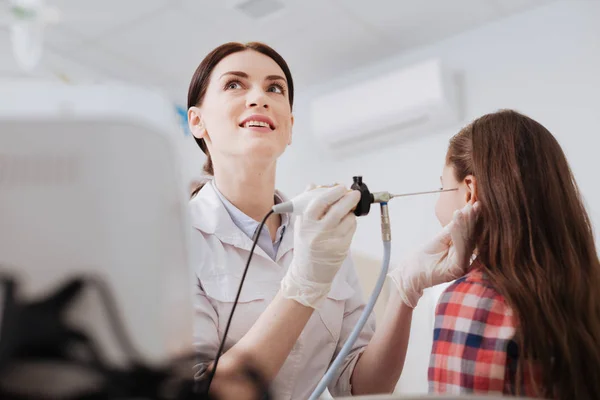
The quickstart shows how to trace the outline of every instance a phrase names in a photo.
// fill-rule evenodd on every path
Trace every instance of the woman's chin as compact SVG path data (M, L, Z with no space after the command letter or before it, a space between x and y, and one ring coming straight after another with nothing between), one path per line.
M254 157L259 157L265 159L276 159L285 151L286 145L275 141L270 138L253 138L244 144L245 149L245 153Z

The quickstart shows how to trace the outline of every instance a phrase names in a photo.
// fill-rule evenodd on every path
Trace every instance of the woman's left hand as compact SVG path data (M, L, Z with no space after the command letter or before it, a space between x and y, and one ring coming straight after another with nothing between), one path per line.
M410 256L393 269L388 275L395 284L403 301L411 308L416 307L424 289L459 278L465 274L470 264L470 259L473 253L475 245L473 235L474 228L479 214L480 204L476 201L473 205L468 204L462 209L455 212L453 219L447 226L421 249Z

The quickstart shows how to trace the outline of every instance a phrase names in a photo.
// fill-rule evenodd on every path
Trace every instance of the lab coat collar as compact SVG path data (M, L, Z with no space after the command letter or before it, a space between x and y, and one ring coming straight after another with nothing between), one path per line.
M221 241L242 249L250 250L252 246L252 241L240 228L235 225L226 209L210 181L202 187L202 188L190 202L192 225L197 229L207 234L213 234ZM294 220L290 218L289 224L284 235L276 256L277 262L284 254L293 249L293 230ZM254 250L256 254L266 258L272 260L258 245ZM283 201L287 201L286 197L277 190L276 195L280 197Z
M248 216L240 210L221 194L219 190L216 186L214 180L212 180L213 189L223 204L235 225L254 241L258 233L258 229L261 223ZM289 224L290 218L288 214L281 214L281 224L276 233L277 237L275 246L271 240L267 230L263 228L261 235L264 242L266 237L269 237L268 243L262 242L262 246L260 240L258 244L264 250L264 246L268 246L270 251L269 255L273 258L277 255L272 255L272 248L276 246L277 248L281 245L282 238L285 236L285 232ZM285 201L279 193L278 191L275 191L275 204L279 204Z

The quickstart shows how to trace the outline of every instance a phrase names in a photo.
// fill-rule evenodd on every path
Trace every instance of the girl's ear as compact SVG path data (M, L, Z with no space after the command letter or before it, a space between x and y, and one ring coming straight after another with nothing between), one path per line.
M477 186L477 182L476 178L472 175L467 175L469 176L465 177L464 182L467 188L465 197L465 201L468 203L474 204L478 199Z

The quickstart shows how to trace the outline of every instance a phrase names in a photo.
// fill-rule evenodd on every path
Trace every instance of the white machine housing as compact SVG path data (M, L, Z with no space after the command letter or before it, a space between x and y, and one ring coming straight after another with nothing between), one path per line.
M192 230L187 217L187 188L184 181L176 141L180 132L170 102L156 93L131 87L103 85L74 86L56 83L33 82L0 85L0 272L16 276L26 299L46 296L74 276L95 276L103 279L109 286L128 335L145 362L160 365L176 354L190 351L192 343L192 285L190 241ZM99 342L105 357L114 364L122 364L124 357L99 296L89 289L69 314L69 320Z
M383 143L396 142L411 138L453 125L460 120L460 112L457 82L451 72L443 66L440 59L432 59L351 85L313 98L310 107L311 128L318 142L331 154L342 154L376 146Z

